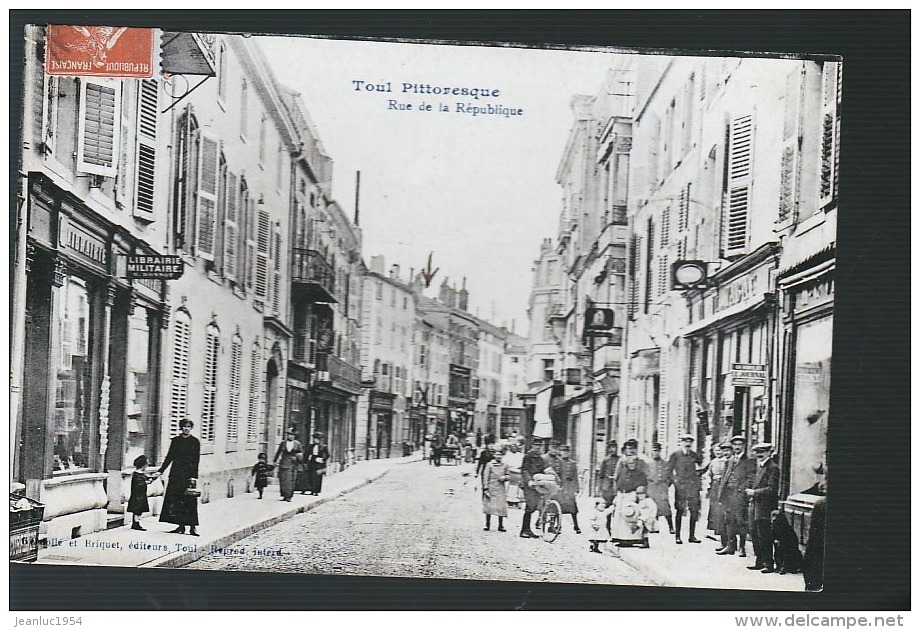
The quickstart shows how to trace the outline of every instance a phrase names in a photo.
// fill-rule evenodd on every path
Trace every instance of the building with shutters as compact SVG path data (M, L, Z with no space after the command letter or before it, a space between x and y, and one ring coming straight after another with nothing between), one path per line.
M144 452L153 462L162 459L170 434L160 420L168 415L172 391L166 376L173 368L172 352L164 352L164 342L174 337L176 311L170 308L175 295L166 279L132 279L127 272L127 255L153 256L174 253L169 155L172 136L171 116L162 114L176 99L159 74L182 72L187 80L202 80L214 75L212 48L199 36L138 28L154 45L156 64L150 79L47 75L45 63L49 42L47 28L28 26L26 39L19 197L13 273L11 379L11 479L30 496L46 504L41 535L65 538L97 531L122 518L133 458ZM183 49L183 67L177 66L176 47Z
M294 124L298 139L298 149L294 156L291 201L291 250L290 257L291 307L294 336L287 377L288 398L286 416L302 442L309 443L315 430L324 433L330 450L330 472L335 472L361 456L355 449L358 423L357 407L361 386L361 312L363 296L363 263L361 259L361 230L347 216L335 198L331 187L333 162L325 152L317 131L297 94L283 89L282 98Z
M416 445L420 443L421 423L412 419L412 404L416 386L416 292L401 277L399 265L393 264L387 270L383 256L378 255L370 258L369 265L365 276L362 321L362 363L364 367L364 381L374 384L362 393L359 409L356 442L356 454L359 459L370 459L403 456L405 444Z
M701 450L739 433L751 441L779 441L784 414L777 404L788 396L780 375L782 338L777 281L797 233L796 218L817 213L820 172L821 129L818 100L822 64L804 60L733 58L644 58L638 77L633 128L633 167L630 179L631 275L635 289L627 335L628 371L622 416L646 448L652 440L674 449L680 434L693 433ZM676 290L671 265L686 260L701 262L706 274L706 282ZM807 259L818 248L813 242L790 259ZM811 236L827 245L836 239L827 230ZM789 449L780 447L780 458L788 460Z
M163 177L168 181L168 251L182 257L186 273L168 286L169 320L164 337L164 390L161 435L163 445L178 432L179 421L186 416L195 422L194 434L201 440L200 480L202 500L219 499L244 491L248 470L258 453L266 453L271 461L284 429L287 367L293 336L290 306L291 233L293 163L300 139L280 88L257 45L249 38L220 34L208 40L217 75L175 102L164 116L172 147ZM180 94L186 77L171 77L170 92Z

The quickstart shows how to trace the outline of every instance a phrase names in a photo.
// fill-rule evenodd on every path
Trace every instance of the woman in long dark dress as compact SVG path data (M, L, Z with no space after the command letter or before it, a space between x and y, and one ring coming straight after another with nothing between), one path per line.
M307 450L306 465L306 471L308 490L314 495L319 495L322 488L323 478L325 474L330 454L325 442L322 432L314 432L313 437L313 443L310 444Z
M172 466L165 492L160 521L179 525L169 533L184 534L186 526L190 526L190 535L199 536L195 528L199 524L197 496L187 494L186 491L192 482L197 483L200 454L200 441L190 434L194 425L191 420L185 419L180 422L181 433L172 439L165 459L159 470L162 475L168 467Z
M287 439L279 444L273 461L278 463L278 473L281 496L282 501L291 501L294 491L297 476L303 467L303 452L301 443L295 439L296 431L292 426L287 432Z

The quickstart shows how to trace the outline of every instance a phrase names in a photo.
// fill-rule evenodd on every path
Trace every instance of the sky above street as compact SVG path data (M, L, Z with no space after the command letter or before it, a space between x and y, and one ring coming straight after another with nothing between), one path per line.
M426 264L429 252L433 252L433 267L441 267L429 293L447 277L458 286L466 276L471 312L500 325L516 322L515 332L527 333L526 311L531 282L531 268L543 238L555 236L563 194L554 178L574 119L570 105L573 94L597 94L613 59L613 53L493 47L333 40L301 37L257 37L279 82L299 92L326 150L334 162L333 194L350 218L354 216L356 172L360 171L360 226L363 232L365 261L381 253L388 267L399 263L403 279ZM444 94L444 88L468 89L468 93ZM499 108L500 114L487 114L487 107Z

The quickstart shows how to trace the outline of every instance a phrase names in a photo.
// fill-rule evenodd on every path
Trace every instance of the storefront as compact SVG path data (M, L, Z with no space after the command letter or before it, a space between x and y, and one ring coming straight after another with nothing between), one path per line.
M40 174L30 178L26 282L25 356L21 421L13 475L26 486L26 493L46 504L45 525L48 534L67 538L106 528L107 512L123 512L120 485L106 481L121 479L123 469L141 452L153 460L163 453L158 438L161 327L164 321L165 282L161 280L126 280L125 256L155 254L152 248L99 217L75 196L62 191Z
M691 430L696 426L699 436L711 435L711 443L717 443L736 435L744 435L749 443L773 440L775 431L772 420L772 374L776 312L773 281L777 260L774 247L767 245L713 277L713 287L690 299L691 323L681 332L688 365L683 414L689 420L683 430Z
M385 458L391 455L393 436L393 425L395 394L377 391L371 391L370 396L370 401L367 434L368 438L367 449L365 455L365 459Z
M830 412L830 376L831 372L835 261L832 249L785 273L779 278L779 286L782 293L784 390L781 402L784 421L780 429L783 447L780 462L783 473L782 494L795 493L813 485L816 480L815 470L827 466L826 446Z

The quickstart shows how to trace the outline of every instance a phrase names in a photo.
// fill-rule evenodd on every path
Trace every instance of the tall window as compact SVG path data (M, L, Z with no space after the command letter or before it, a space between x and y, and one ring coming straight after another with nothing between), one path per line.
M227 63L226 48L222 41L219 46L217 62L218 70L218 97L220 100L224 100L226 96L226 92L228 69Z
M158 79L149 79L140 81L138 93L137 140L137 152L136 156L137 172L136 176L134 214L138 217L148 220L154 220L154 201L157 121L159 117L158 106Z
M179 422L188 416L189 361L190 347L191 319L187 311L179 309L174 320L173 359L171 379L170 418L170 434L176 436L179 432Z
M198 175L198 123L189 106L178 119L176 127L176 154L173 201L173 234L176 248L189 252L192 241L191 234L194 224L194 206Z
M238 442L239 426L240 396L242 359L242 339L238 334L233 337L231 346L229 392L227 418L227 438L229 442Z
M119 151L120 125L121 117L120 100L121 92L120 83L80 79L77 160L77 171L110 177L116 176Z
M260 119L259 130L259 150L258 154L259 158L259 163L264 166L266 153L267 129L267 116L263 113Z
M239 209L240 201L239 196L240 192L237 176L230 172L226 173L225 201L224 205L225 209L223 228L224 232L223 241L223 268L225 277L231 280L237 280L239 242Z
M214 260L216 251L217 209L218 186L220 167L220 153L218 140L212 135L203 132L199 134L198 167L198 184L196 198L197 227L196 236L196 254L207 260Z
M753 116L746 115L732 119L730 123L728 136L728 177L727 204L723 238L724 256L729 257L745 253L748 242L748 230L753 151Z
M255 277L255 295L263 301L267 301L270 291L271 250L272 228L269 212L260 206L257 211Z
M240 137L245 140L248 133L248 85L246 79L242 79L240 87Z
M826 62L823 67L822 74L822 101L820 178L819 201L822 208L833 202L837 198L839 159L840 115L839 110L841 87L841 62Z
M215 438L215 423L218 381L219 329L212 324L207 327L203 381L203 393L201 413L201 439L205 442L213 442Z
M796 216L798 168L799 157L798 153L800 86L800 71L797 67L787 74L784 98L784 118L782 136L782 147L780 157L780 192L778 218L778 223Z
M247 443L255 443L257 440L257 431L259 414L260 394L261 362L261 347L257 341L253 343L250 356L250 367L248 407L247 420Z

